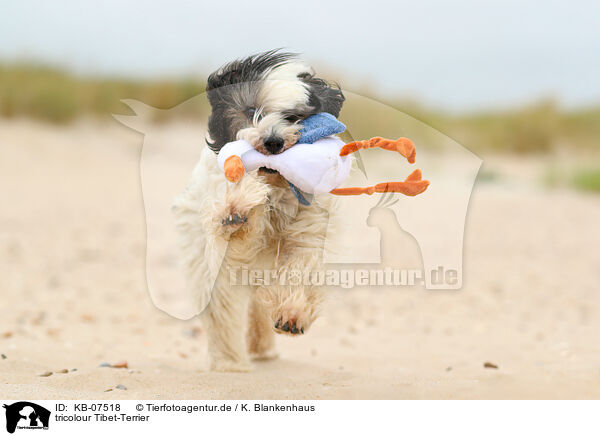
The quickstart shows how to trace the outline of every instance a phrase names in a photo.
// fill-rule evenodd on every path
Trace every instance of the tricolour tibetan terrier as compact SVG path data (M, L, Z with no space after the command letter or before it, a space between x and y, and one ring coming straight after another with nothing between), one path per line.
M290 281L290 273L301 274L320 267L327 228L333 206L332 195L315 196L310 205L301 204L287 182L278 172L265 168L246 174L240 182L233 184L227 181L218 166L216 156L226 143L243 138L262 154L276 154L294 146L299 137L300 122L311 115L325 111L337 117L345 99L340 89L315 76L314 71L294 55L274 50L229 63L209 76L206 90L212 111L208 124L207 145L186 189L174 202L174 211L182 245L182 257L188 284L200 308L207 306L202 314L207 329L212 369L228 371L249 370L249 356L260 359L275 357L274 332L297 335L306 333L317 315L322 296L318 288L301 280ZM242 269L274 271L274 276L260 284L232 284L232 272Z

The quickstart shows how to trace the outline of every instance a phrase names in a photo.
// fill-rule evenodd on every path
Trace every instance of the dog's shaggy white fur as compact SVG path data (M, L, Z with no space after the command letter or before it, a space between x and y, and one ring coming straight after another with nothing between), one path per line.
M312 69L292 55L274 50L229 63L209 76L207 87L208 98L213 110L208 122L210 139L186 189L175 201L173 209L181 240L182 258L187 282L204 320L209 338L209 351L213 369L225 371L244 371L249 369L249 356L260 359L275 357L274 332L294 335L305 334L317 316L322 296L318 288L297 281L279 280L293 272L301 276L320 268L328 225L334 208L334 201L331 195L315 196L310 207L300 204L281 175L263 170L247 173L236 185L228 182L218 167L216 154L225 143L238 139L246 139L262 154L275 154L295 145L299 137L300 121L314 113L325 112L338 116L344 99L341 90L314 76ZM274 271L278 279L258 286L230 284L230 271L242 268Z
M264 359L276 357L274 346L274 332L291 334L274 328L275 323L296 325L298 331L306 332L317 316L322 295L319 289L312 286L281 284L254 287L230 284L229 268L274 269L281 275L291 271L305 272L320 267L328 223L334 207L332 195L317 196L309 208L299 204L287 186L273 186L258 172L249 173L237 184L228 183L218 168L215 154L206 148L187 188L175 201L173 208L182 243L182 259L189 287L200 307L208 303L202 314L209 338L209 353L214 371L246 371L250 369L249 358ZM234 226L223 226L223 220L235 213L247 218L247 222ZM216 274L216 281L212 287L212 279ZM225 250L223 260L220 254Z

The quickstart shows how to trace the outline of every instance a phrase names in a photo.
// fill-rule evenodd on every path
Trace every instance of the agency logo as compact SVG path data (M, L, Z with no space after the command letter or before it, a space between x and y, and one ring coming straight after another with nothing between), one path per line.
M48 429L51 412L43 407L31 402L22 401L8 405L4 404L3 406L6 410L6 429L8 433L14 433L16 429L41 429L46 430Z

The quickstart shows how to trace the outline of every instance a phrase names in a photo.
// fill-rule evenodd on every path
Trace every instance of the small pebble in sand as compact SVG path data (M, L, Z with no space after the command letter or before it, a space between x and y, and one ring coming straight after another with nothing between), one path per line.
M484 366L484 368L494 369L498 369L498 365L495 364L490 362L485 362L483 366Z
M69 372L68 369L62 369L57 371L56 372L56 373L60 373L65 374Z
M186 353L179 351L178 354L181 358L185 358L184 359L188 357L188 355Z
M107 362L103 362L98 366L101 367L111 367L111 364Z
M109 392L113 390L114 389L110 388L104 391L105 392Z
M71 372L73 372L77 371L77 368L73 368L72 370L71 368Z
M4 338L8 338L12 337L13 333L12 331L7 331L2 334L3 339Z
M48 377L52 375L54 373L50 371L47 371L43 373L38 375L40 377Z
M0 355L3 360L7 358L8 357L4 354L0 354Z
M120 361L111 365L109 366L112 368L128 368L128 364L127 361Z
M46 313L44 312L40 312L32 319L31 323L35 325L39 325L42 323L43 323L46 318Z
M127 389L124 385L120 384L119 383L116 387L116 389L124 390L128 390Z
M452 370L452 367L450 366L446 368L447 373L448 372Z
M56 337L57 336L60 334L60 330L55 328L49 328L45 330L48 336Z
M183 331L184 336L191 338L195 338L196 337L202 333L202 329L199 327L193 327Z

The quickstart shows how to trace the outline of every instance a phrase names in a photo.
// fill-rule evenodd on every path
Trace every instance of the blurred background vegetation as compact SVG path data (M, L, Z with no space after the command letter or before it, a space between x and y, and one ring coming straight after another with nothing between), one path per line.
M169 109L204 91L205 80L198 78L188 78L156 80L129 80L125 79L77 76L67 72L42 66L23 64L0 64L0 115L5 118L28 117L54 123L65 124L84 116L110 117L111 113L122 113L128 110L119 100L124 99L136 99L160 109ZM467 145L474 151L485 152L513 152L520 153L547 152L567 144L569 148L584 149L597 149L600 135L600 106L574 110L563 110L552 100L541 101L519 108L467 114L456 114L424 108L413 102L387 99L386 103L415 117ZM209 108L187 105L176 116L200 117L208 114ZM379 114L367 113L363 116L377 118ZM369 96L368 91L361 94Z
M80 77L67 72L39 65L21 64L0 64L0 115L6 118L27 117L54 123L65 124L84 116L110 117L111 113L122 113L128 109L119 100L129 98L139 100L149 105L162 109L168 109L204 91L204 80L188 79L150 81L92 77ZM188 106L186 116L201 116L208 113L208 108L195 108Z
M169 109L203 92L205 81L200 77L157 80L132 80L104 77L79 76L60 70L33 64L0 64L0 115L4 118L18 118L27 117L42 121L64 125L86 117L109 119L112 113L131 113L120 99L135 99L161 109ZM493 153L530 154L545 155L567 151L583 155L591 154L595 160L600 134L600 106L570 110L562 109L554 100L546 100L520 107L509 109L458 114L425 108L414 102L388 98L385 103L422 121L456 140L473 151L482 155ZM555 186L567 180L570 186L587 191L600 192L600 165L591 160L585 167L566 171L556 168L549 170L543 181L548 186ZM168 121L168 117L202 118L209 114L208 106L184 105L177 111L157 111L157 122ZM374 125L385 124L385 115L366 111L360 121ZM372 92L365 90L354 90L358 94L369 96Z

